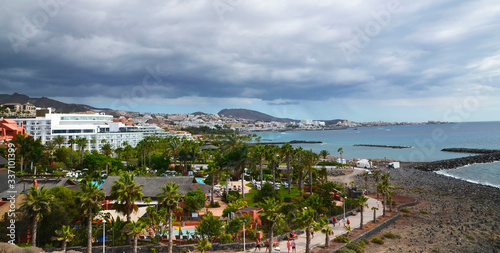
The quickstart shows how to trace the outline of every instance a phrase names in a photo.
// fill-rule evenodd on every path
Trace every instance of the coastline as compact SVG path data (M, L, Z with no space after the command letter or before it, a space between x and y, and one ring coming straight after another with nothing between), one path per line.
M401 239L386 239L383 245L370 244L365 252L386 252L390 251L403 252L500 252L500 188L486 185L478 184L436 173L432 171L420 170L413 168L416 164L406 163L399 169L384 169L380 170L391 174L390 184L397 187L396 194L402 196L416 198L420 203L416 206L411 208L411 212L403 217L395 225L383 230L379 235L383 237L383 233L390 232L400 235ZM359 176L355 179L357 184L364 185L364 177ZM372 182L369 187L369 191L376 191Z

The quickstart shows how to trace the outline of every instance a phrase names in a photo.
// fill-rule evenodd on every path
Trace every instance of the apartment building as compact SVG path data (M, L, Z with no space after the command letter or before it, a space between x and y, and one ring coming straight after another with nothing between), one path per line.
M137 126L127 126L120 122L113 122L113 116L101 114L66 114L52 113L49 111L45 116L33 118L13 119L20 126L24 126L27 134L33 135L35 139L40 139L43 144L51 140L56 136L63 136L66 140L80 138L85 138L89 141L85 149L90 151L95 150L99 151L105 142L111 144L113 148L124 147L125 142L134 147L146 136L155 136L164 137L170 134L155 125ZM64 146L70 146L67 141Z

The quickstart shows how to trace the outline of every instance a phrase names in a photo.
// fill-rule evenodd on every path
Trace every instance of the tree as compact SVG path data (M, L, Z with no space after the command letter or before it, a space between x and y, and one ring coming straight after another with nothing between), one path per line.
M314 166L319 162L319 156L310 150L308 151L304 151L302 162L304 167L305 167L309 174L309 181L310 193L312 196L313 190L312 191L313 186L313 171L315 170Z
M111 144L107 143L105 143L101 148L101 150L102 154L103 154L109 157L113 152L113 150Z
M377 188L378 192L382 193L383 197L383 216L385 217L386 210L385 206L387 205L386 199L386 195L388 188L388 183L385 181L381 181L377 186Z
M315 194L316 195L311 195L307 200L306 202L309 207L314 210L315 210L314 216L314 220L317 221L318 220L318 216L326 211L325 208L324 202L322 198L319 195Z
M58 241L62 241L62 251L65 252L66 252L66 246L67 242L71 241L75 237L74 230L75 229L70 229L70 227L66 225L63 225L61 229L55 231L56 235L57 236L53 237L53 240Z
M47 141L45 145L45 148L48 152L50 166L52 166L53 153L54 153L56 145L54 141Z
M92 253L92 229L93 215L99 212L102 207L100 201L104 200L104 194L101 189L99 189L97 185L92 183L93 182L84 178L81 185L81 194L79 200L81 206L87 218L87 253Z
M274 228L278 225L284 222L285 215L280 211L283 205L280 201L272 198L267 198L262 202L257 205L263 209L259 213L262 220L266 222L269 228L268 237L269 243L273 243L274 232ZM269 253L272 251L272 247L269 248Z
M167 182L167 184L161 187L160 186L161 192L157 196L158 201L161 205L167 209L167 217L169 225L169 244L168 253L172 253L172 236L173 232L172 219L173 211L177 209L181 200L183 196L180 194L178 192L179 185L171 182Z
M311 232L314 227L318 224L314 221L314 215L315 211L311 208L305 208L298 212L297 213L297 217L294 219L292 221L296 227L301 229L305 229L306 235L306 253L310 253Z
M70 162L73 163L73 158L74 144L77 144L77 140L72 138L71 137L68 141L68 142L70 145Z
M360 229L363 229L363 215L364 207L368 207L369 206L365 203L368 201L368 198L363 195L360 195L359 197L355 199L356 203L356 204L360 206Z
M61 149L61 147L64 143L66 140L63 136L59 135L56 136L52 139L54 143L58 146L58 149Z
M376 211L379 209L377 207L373 207L371 208L373 211L373 221L375 224L376 220Z
M287 175L288 181L288 194L291 194L291 176L290 157L291 155L294 151L293 145L292 147L291 144L287 142L288 143L285 143L281 146L280 151L285 157L287 168L288 177Z
M82 169L83 167L83 162L85 149L88 145L88 140L85 138L77 138L76 143L79 147L80 153L79 161L82 165Z
M257 160L259 162L260 178L261 186L263 183L263 171L262 160L264 159L265 155L265 146L259 144L255 146L253 150L253 155L256 161Z
M213 162L208 163L208 172L211 178L211 191L210 202L212 206L214 203L214 186L216 181L219 181L220 175L222 171L222 166L220 161L221 159L220 153L217 153Z
M131 236L133 240L133 253L137 253L137 250L138 238L140 234L145 232L145 224L139 221L137 222L133 221L135 222L129 222L126 226L125 228L127 235Z
M336 151L340 154L341 164L343 160L343 154L344 152L342 147L341 147Z
M25 195L25 198L20 207L21 211L25 213L30 217L31 221L31 230L32 228L31 236L31 245L36 247L37 231L38 222L42 219L45 212L50 212L50 204L53 199L53 195L52 195L42 186L39 191L35 186L31 186L31 187L27 193L20 193Z
M138 212L138 207L134 202L138 200L142 200L144 195L142 191L142 185L135 184L134 176L123 172L120 176L119 180L115 181L114 185L112 186L111 191L110 198L116 200L114 206L118 212L122 212L125 216L126 214L127 222L131 222L131 213L134 211ZM131 242L129 236L127 236L127 243Z
M200 235L203 239L207 239L212 242L213 242L224 233L222 229L225 222L218 217L213 216L213 213L209 211L208 213L202 216L199 224L196 228L196 233Z
M363 174L362 174L365 180L365 188L368 195L368 178L370 174L369 173L365 171Z
M324 158L322 159L326 159L326 157L330 155L329 151L327 150L321 150L319 154Z
M194 247L199 250L203 253L207 251L204 250L212 247L212 246L210 242L205 240L198 240L198 245Z
M272 198L278 200L282 199L281 198L278 191L276 190L275 189L271 183L267 182L261 186L261 190L257 192L254 196L253 200L256 204L257 203L264 201L267 198Z
M379 186L378 185L379 179L380 181L381 172L379 171L374 171L372 174L373 177L375 181L375 187ZM377 200L379 197L379 192L377 189Z
M20 170L23 171L24 167L24 155L28 153L29 149L30 149L28 145L29 141L29 139L28 141L29 136L25 134L17 134L12 142L13 143L14 143L16 147L16 152L17 154L20 158Z
M244 169L252 163L252 158L249 154L249 147L247 143L242 143L226 152L227 156L227 161L229 166L234 174L240 173L241 177L241 188L244 189L244 173L245 173ZM244 192L242 189L242 198L244 198Z
M329 225L329 221L327 217L325 216L321 216L316 224L313 229L315 231L321 231L321 233L325 234L325 244L326 248L329 248L330 244L330 236L334 235L334 231L333 230Z
M184 202L186 206L187 211L190 212L195 212L202 209L205 205L206 199L205 193L200 189L202 188L198 188L195 190L189 191L184 198Z
M266 160L270 163L273 175L273 188L275 188L276 182L276 165L280 163L281 158L278 154L279 152L279 148L278 146L270 145L266 145L265 147L266 151L265 152L265 156Z

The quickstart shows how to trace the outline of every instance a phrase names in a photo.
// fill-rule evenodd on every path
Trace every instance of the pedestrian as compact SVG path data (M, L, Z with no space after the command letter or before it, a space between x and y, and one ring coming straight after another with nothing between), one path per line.
M266 250L267 252L271 252L271 248L269 240L266 240Z
M254 252L258 249L260 253L261 246L260 245L260 241L257 237L256 242L256 249L255 247Z
M291 244L289 239L287 242L287 245L288 253L290 253L291 248Z
M335 226L337 221L336 217L333 217L332 221L333 225L334 228Z
M312 238L314 238L314 231L311 231Z
M298 252L296 250L296 243L294 239L293 239L291 243L292 252L296 252L294 253Z
M350 226L350 222L348 218L347 217L347 221L345 222L347 222L347 226Z

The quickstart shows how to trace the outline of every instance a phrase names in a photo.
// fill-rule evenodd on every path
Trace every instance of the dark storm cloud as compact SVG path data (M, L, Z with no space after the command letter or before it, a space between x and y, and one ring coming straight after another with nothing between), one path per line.
M0 41L0 84L2 93L22 92L32 96L75 97L89 97L98 96L119 99L132 95L160 98L204 97L211 98L250 98L265 101L269 105L297 105L302 101L326 101L338 98L366 98L383 100L388 97L409 98L440 97L444 92L457 95L476 77L492 74L499 66L497 57L500 51L498 30L500 22L499 5L497 1L381 1L358 2L332 1L224 1L220 0L160 1L67 1L47 0L39 3L4 1L0 16L0 28L3 32Z

